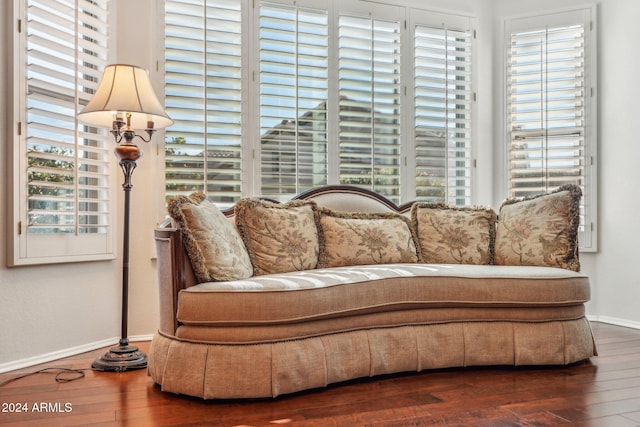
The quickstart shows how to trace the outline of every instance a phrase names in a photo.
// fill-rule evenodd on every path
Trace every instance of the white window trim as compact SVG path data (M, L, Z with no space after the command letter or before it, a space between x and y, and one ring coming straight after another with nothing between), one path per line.
M502 83L502 94L501 98L502 110L500 121L502 131L502 143L500 148L502 152L503 171L502 194L506 197L509 193L509 132L507 124L508 108L507 102L508 84L506 72L508 63L508 43L510 31L510 23L517 19L530 19L539 22L544 18L550 24L555 24L563 13L580 12L585 13L588 21L585 25L585 65L586 73L585 89L587 93L585 97L585 114L587 118L585 136L585 178L583 200L585 207L585 217L584 232L579 232L579 252L590 253L598 252L598 160L597 107L598 103L597 74L597 8L595 4L587 4L572 7L541 11L534 13L515 15L503 19L503 33L501 39L502 65L501 69ZM557 23L562 26L562 21Z
M8 16L12 17L11 27L6 29L13 66L8 68L7 80L12 88L9 92L7 127L7 147L8 183L10 195L6 228L7 252L7 263L8 267L49 264L109 260L115 259L117 242L116 200L117 194L117 179L109 179L109 193L112 198L108 201L110 215L109 230L105 236L86 234L71 237L57 234L37 236L37 241L30 241L26 232L27 216L27 158L26 135L26 99L22 92L26 82L26 77L22 70L22 65L26 59L25 51L26 43L25 19L26 15L25 0L11 0L7 6ZM116 177L117 161L109 162L108 176ZM115 29L115 0L111 5L110 26ZM109 53L111 59L115 57L115 48ZM115 47L115 35L113 35L113 45Z

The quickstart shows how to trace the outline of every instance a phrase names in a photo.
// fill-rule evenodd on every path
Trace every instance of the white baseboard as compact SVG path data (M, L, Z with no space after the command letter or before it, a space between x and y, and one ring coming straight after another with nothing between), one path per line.
M27 358L0 364L0 373L3 373L45 363L91 351L115 345L119 342L119 338L111 338L95 342L44 354ZM154 335L140 335L128 337L131 342L150 341Z
M640 322L617 318L607 316L589 315L586 317L591 321L605 323L625 327L636 329L640 329Z

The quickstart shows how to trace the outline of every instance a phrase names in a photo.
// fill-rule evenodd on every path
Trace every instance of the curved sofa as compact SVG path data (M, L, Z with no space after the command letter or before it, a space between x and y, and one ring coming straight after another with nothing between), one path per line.
M357 378L400 372L453 367L499 365L564 365L588 359L596 353L584 305L590 298L589 277L572 269L543 266L446 264L425 262L377 264L331 267L253 276L242 280L197 282L184 246L181 228L168 224L156 230L161 314L161 323L150 348L148 373L164 391L207 399L273 397ZM313 201L319 206L350 212L391 212L409 215L413 204L398 206L375 193L346 186L328 186L304 193L295 199Z

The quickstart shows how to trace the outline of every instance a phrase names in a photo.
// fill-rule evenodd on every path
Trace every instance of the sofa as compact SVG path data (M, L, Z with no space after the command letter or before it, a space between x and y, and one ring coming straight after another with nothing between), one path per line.
M577 237L581 191L577 186L569 185L540 196L505 200L498 212L486 207L455 208L441 203L410 203L398 206L379 194L351 186L326 186L302 193L285 203L255 198L242 199L231 209L221 212L200 193L175 198L168 203L172 220L155 230L160 292L160 326L150 346L148 373L163 391L208 399L269 398L359 378L395 373L458 367L501 365L565 365L583 361L597 354L591 330L585 315L585 304L590 298L589 277L580 272Z

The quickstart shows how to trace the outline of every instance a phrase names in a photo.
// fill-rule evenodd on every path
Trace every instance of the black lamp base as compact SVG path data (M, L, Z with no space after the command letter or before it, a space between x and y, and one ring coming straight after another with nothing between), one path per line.
M113 372L124 372L126 371L142 369L147 367L147 356L135 346L125 345L119 345L121 346L111 348L108 352L93 362L92 367L95 370Z

